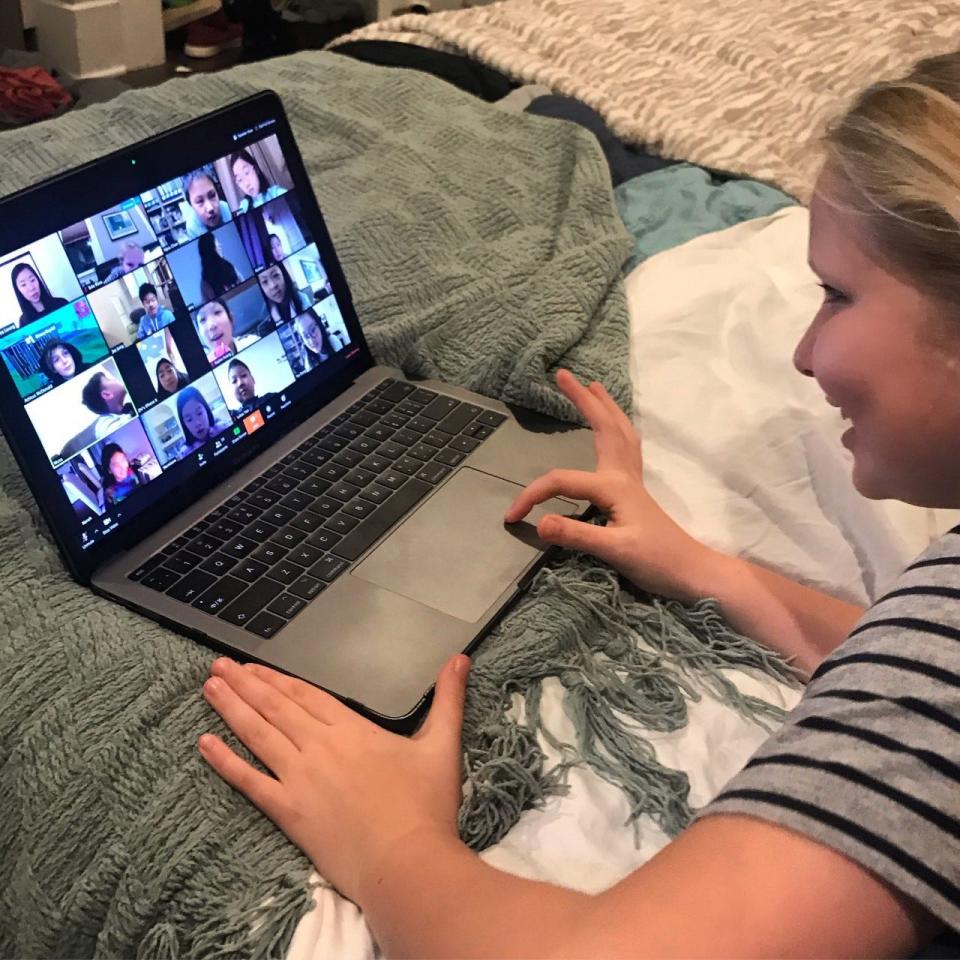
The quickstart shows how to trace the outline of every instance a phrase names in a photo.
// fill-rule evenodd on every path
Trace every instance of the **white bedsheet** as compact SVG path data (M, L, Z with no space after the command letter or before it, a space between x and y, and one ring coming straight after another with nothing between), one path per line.
M712 547L742 555L850 601L866 604L931 540L960 519L960 514L864 500L851 485L849 453L838 442L843 429L838 412L826 404L816 383L793 370L792 353L822 295L806 265L807 210L799 207L699 238L650 258L631 273L626 283L631 320L631 370L636 421L643 433L647 482L652 493L680 524ZM640 823L639 846L625 823L628 805L620 792L585 769L571 772L570 793L526 814L502 842L482 855L489 863L515 874L593 892L605 889L654 855L668 840L646 817ZM650 736L661 762L689 773L693 806L705 804L738 771L766 737L766 733L708 696L690 706L690 722L681 732ZM364 960L375 955L375 946L359 911L327 887L316 891L317 908L299 924L287 960ZM740 688L790 709L799 693L765 678L729 672ZM542 716L555 732L570 730L560 702L559 684L546 684Z

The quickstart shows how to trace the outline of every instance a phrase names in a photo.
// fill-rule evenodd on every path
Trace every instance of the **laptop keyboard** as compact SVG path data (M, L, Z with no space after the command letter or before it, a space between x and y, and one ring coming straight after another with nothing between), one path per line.
M502 414L400 381L388 378L207 516L130 573L128 578L265 638L271 638L415 506L506 419Z

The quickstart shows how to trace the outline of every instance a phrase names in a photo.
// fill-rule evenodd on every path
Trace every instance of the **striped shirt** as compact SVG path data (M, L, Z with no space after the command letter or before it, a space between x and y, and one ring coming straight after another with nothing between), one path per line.
M748 815L788 827L850 857L920 904L951 928L960 930L960 526L944 535L903 572L887 594L874 603L843 643L817 668L802 698L781 729L767 741L746 766L698 816L729 812Z

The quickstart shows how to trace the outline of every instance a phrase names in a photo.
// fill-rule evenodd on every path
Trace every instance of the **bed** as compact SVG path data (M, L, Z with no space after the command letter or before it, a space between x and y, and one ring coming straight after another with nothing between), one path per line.
M7 191L267 85L282 94L376 356L417 379L442 378L521 406L572 418L549 379L558 364L605 382L642 431L650 490L680 523L711 546L748 557L853 602L866 603L955 518L949 513L860 500L850 482L837 411L825 405L815 384L793 373L790 357L820 295L805 265L806 210L817 159L810 139L824 118L865 82L960 43L945 3L787 0L772 14L766 4L653 3L648 0L510 0L474 10L378 23L361 35L440 47L579 100L596 110L616 136L676 162L611 188L609 167L595 140L577 126L489 105L419 72L372 67L329 53L301 55L143 91L0 138ZM49 956L367 958L378 951L358 910L329 887L270 824L206 770L192 743L215 722L198 694L210 652L71 584L6 447L0 453L0 705L0 878L4 889L0 955ZM604 889L655 853L736 773L800 696L789 666L730 632L709 598L688 607L638 593L588 557L560 557L477 652L467 707L462 834L489 862L515 873L593 891Z

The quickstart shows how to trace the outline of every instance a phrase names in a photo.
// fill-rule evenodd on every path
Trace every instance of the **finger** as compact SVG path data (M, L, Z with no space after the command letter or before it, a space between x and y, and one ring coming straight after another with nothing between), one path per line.
M275 814L281 805L282 787L275 779L257 770L241 758L218 737L208 733L201 736L198 741L198 748L201 755L222 779L245 796L269 817L275 820Z
M622 410L609 393L603 384L599 382L593 382L588 388L607 410L612 421L621 429L626 440L632 443L639 442L639 436L629 416Z
M601 430L606 426L607 413L601 401L569 371L564 368L557 371L556 379L557 385L561 390L574 404L594 431Z
M302 748L312 732L313 717L283 693L256 676L228 657L220 657L211 666L211 673L224 679L243 701L255 710L298 748Z
M459 747L463 718L465 695L470 666L470 658L462 654L452 658L445 664L438 677L433 700L427 719L412 739L436 738Z
M329 725L345 719L351 719L357 715L331 695L307 682L259 664L247 663L245 669L286 696L321 723Z
M527 515L534 506L558 495L580 500L589 500L603 510L609 510L612 504L603 482L594 472L555 469L538 478L524 488L505 513L505 520L509 523L517 522Z
M552 514L541 517L538 526L538 533L541 538L549 543L571 550L589 553L602 559L606 559L612 548L612 532L609 528Z

